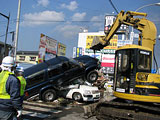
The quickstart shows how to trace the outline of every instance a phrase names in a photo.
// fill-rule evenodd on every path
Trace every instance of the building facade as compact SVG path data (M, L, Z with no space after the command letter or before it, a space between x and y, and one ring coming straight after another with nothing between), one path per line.
M16 60L17 63L24 63L37 64L38 62L38 51L17 51Z

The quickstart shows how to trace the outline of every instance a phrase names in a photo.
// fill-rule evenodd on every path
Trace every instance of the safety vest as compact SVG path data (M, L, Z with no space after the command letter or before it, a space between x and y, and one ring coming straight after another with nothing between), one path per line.
M26 81L24 77L23 76L19 76L17 77L20 81L20 87L21 85L20 90L20 96L23 96L25 91L26 83Z
M0 99L10 99L10 95L7 93L6 88L6 83L8 79L9 75L14 74L8 71L3 71L1 72L0 73Z

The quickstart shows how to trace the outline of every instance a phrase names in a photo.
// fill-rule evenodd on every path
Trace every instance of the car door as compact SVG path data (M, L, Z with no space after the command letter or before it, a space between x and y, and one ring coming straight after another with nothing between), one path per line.
M59 86L60 88L61 83L62 85L63 80L65 77L64 73L62 69L62 64L61 63L53 66L50 66L48 69L48 78L54 87L55 86Z
M64 73L65 78L63 79L67 80L71 81L71 80L76 78L80 76L83 76L85 73L84 68L77 63L72 61L66 61L68 62L64 62L62 66L62 69Z
M27 84L25 92L26 94L26 96L24 97L28 98L33 96L37 94L39 94L41 88L47 85L48 83L48 81L46 79L46 69L44 69L39 71L38 71L33 74L26 77Z

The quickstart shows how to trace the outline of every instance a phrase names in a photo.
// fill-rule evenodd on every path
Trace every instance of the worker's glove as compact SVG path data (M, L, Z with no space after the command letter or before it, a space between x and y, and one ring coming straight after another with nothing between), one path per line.
M22 114L22 110L18 110L17 113L17 117L20 117Z

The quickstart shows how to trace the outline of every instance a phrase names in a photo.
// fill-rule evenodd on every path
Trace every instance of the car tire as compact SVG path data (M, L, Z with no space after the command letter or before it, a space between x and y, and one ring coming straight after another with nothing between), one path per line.
M42 93L42 101L47 102L51 102L55 100L57 96L55 90L51 89L49 89L45 91Z
M83 99L81 94L77 92L75 92L74 94L73 92L72 98L73 100L78 101L82 101Z
M97 78L98 80L98 75L97 71L93 70L95 71L90 71L87 75L87 80L89 83L93 83L96 82Z

